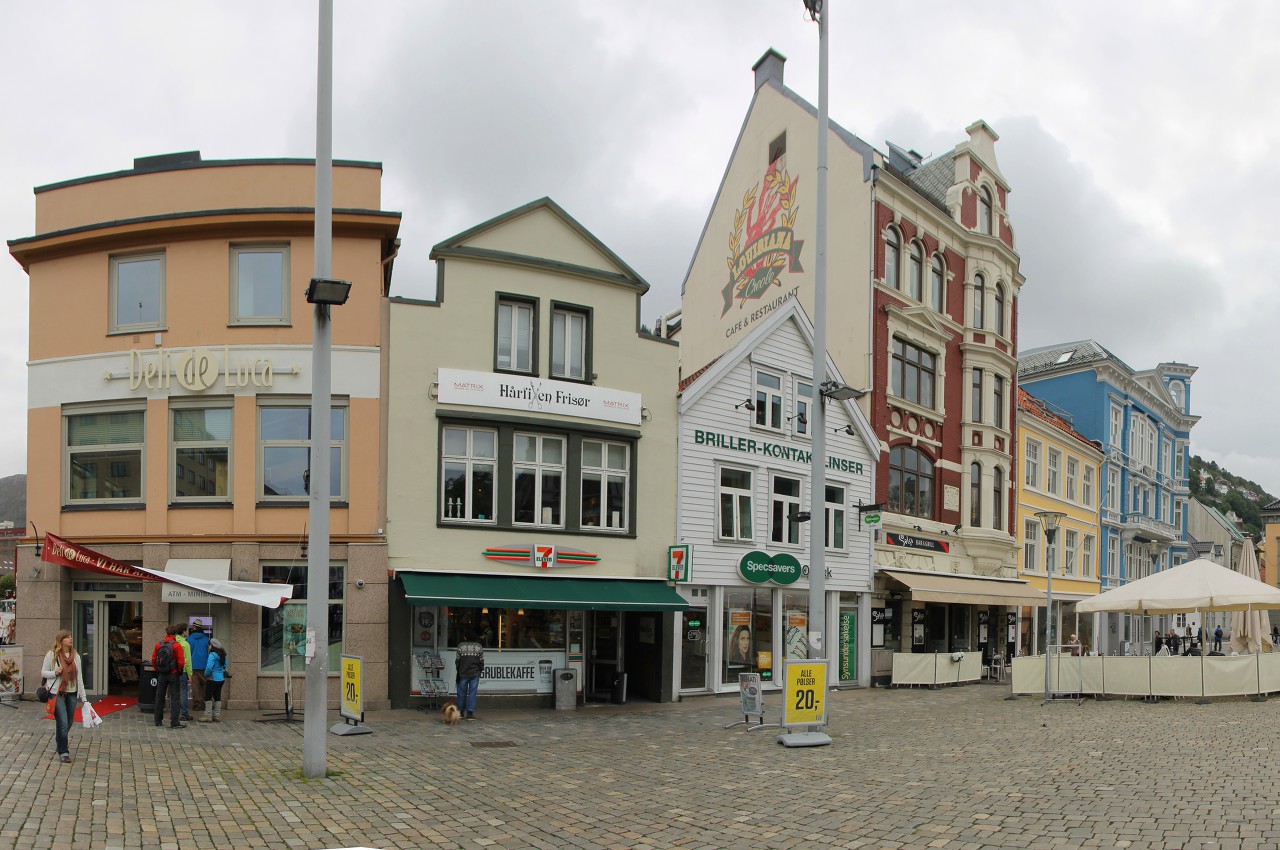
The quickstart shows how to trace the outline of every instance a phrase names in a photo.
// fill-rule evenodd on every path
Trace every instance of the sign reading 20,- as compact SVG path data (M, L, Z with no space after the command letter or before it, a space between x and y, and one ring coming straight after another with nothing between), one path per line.
M784 727L826 725L827 660L823 659L787 660L785 674Z

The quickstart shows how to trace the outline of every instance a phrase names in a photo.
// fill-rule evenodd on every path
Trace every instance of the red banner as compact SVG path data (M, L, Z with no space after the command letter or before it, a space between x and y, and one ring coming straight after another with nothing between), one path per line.
M112 575L149 581L160 580L158 576L138 569L128 564L113 559L89 549L72 543L50 533L45 534L41 557L43 561L73 568L92 571Z

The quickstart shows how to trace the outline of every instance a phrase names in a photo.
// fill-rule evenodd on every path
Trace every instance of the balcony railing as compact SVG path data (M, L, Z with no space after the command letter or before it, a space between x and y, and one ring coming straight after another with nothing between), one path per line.
M1139 513L1129 513L1126 518L1126 524L1131 527L1135 527L1150 534L1156 539L1168 541L1175 540L1176 532L1172 525Z

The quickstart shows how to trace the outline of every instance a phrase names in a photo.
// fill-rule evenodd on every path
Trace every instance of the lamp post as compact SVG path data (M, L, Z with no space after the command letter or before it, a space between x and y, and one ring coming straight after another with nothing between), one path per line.
M1052 609L1052 568L1046 551L1045 565L1046 571L1046 588L1047 602L1046 606L1045 647L1045 699L1049 700L1051 693L1051 674L1049 653L1052 637L1053 618ZM1066 514L1058 511L1041 511L1034 514L1042 523L1047 547L1053 546L1059 525Z
M307 303L314 304L311 405L308 562L307 567L307 648L305 690L303 776L310 779L326 777L327 770L326 732L328 675L328 615L331 409L331 345L330 306L344 303L351 287L334 286L343 282L330 280L332 261L332 82L333 0L320 0L318 37L314 237L314 276L306 292Z

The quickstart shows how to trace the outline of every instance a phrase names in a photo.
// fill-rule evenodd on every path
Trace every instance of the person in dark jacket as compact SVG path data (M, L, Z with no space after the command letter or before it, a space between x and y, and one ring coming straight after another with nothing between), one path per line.
M1213 634L1214 640L1214 644L1213 651L1217 652L1221 652L1223 633L1221 626L1217 626Z
M191 627L186 640L191 651L190 659L192 670L190 684L190 710L194 712L203 712L205 707L205 669L208 657L210 636L204 631L202 624L196 622Z
M1166 642L1170 650L1170 655L1179 655L1180 645L1180 640L1175 630L1170 628L1166 640Z
M169 699L171 728L185 728L186 724L180 721L180 701L179 674L185 665L186 661L181 644L176 641L175 635L177 631L176 626L169 626L166 630L166 636L153 648L152 667L156 669L156 689L154 697L154 725L163 726L164 704L166 693ZM156 668L157 658L160 648L163 644L170 644L176 668L166 672Z
M475 720L475 706L479 680L484 668L484 648L476 638L474 630L468 630L464 640L457 646L455 663L457 679L457 707L463 717L469 720Z
M1154 637L1152 655L1158 655L1163 647L1164 641L1162 633L1157 630Z

